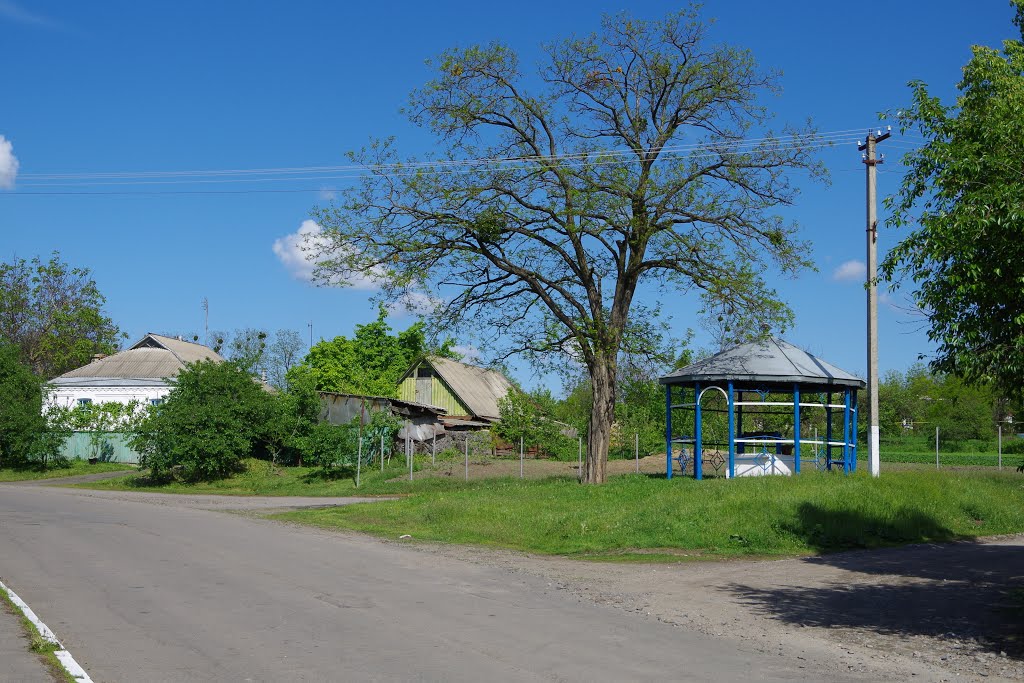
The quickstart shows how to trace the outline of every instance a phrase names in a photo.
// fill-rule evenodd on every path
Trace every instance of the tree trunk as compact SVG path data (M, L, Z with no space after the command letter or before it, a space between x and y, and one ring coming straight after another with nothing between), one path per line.
M587 443L586 464L584 482L590 484L601 484L606 481L608 454L612 427L614 419L616 367L614 359L599 358L590 370L593 396Z

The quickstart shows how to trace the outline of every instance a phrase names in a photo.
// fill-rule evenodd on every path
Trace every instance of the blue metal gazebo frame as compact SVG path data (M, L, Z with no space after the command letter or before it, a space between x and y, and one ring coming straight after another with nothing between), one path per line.
M702 480L704 467L703 414L702 401L709 392L721 393L725 398L727 415L727 442L728 457L726 473L728 477L756 474L800 473L802 465L802 446L814 447L813 465L818 469L831 471L840 466L845 473L855 472L857 461L857 392L865 386L864 381L782 340L771 339L733 347L659 379L666 389L666 477L673 477L673 454L679 446L681 470L686 468L685 448L692 447L694 477ZM783 410L791 411L794 438L785 438L779 433L744 433L743 428L744 408L758 408L757 414L780 414ZM823 410L827 419L824 440L803 437L800 427L802 414L815 409ZM693 434L674 434L673 425L681 421L672 419L693 411ZM839 429L835 429L836 417L841 417ZM789 455L778 457L789 449Z

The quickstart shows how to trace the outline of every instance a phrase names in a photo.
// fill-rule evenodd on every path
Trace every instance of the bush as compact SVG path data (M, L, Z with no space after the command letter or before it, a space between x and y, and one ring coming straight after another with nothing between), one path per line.
M222 478L239 470L241 461L258 450L265 440L265 432L273 417L275 397L264 390L254 379L235 364L205 361L188 365L176 378L175 385L162 405L150 407L147 417L134 426L129 443L140 455L140 465L150 469L151 476L158 479L173 475L187 481L208 480Z
M60 423L50 424L42 413L42 404L44 384L28 367L20 362L18 348L12 345L0 345L0 439L0 467L36 467L59 466L64 464L57 454L68 433Z
M1009 440L1004 440L1002 447L1002 451L1004 455L1006 454L1015 455L1024 454L1024 438L1014 438Z

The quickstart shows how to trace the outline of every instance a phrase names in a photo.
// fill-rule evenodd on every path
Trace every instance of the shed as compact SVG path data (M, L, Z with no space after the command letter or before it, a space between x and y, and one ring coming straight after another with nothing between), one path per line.
M857 392L866 386L862 379L783 340L771 338L733 347L664 376L659 380L666 390L666 475L672 478L674 457L684 472L689 460L688 449L692 447L692 464L694 476L702 479L704 464L705 395L724 396L724 405L709 411L725 415L724 441L716 444L728 448L728 461L715 454L714 467L726 466L725 473L727 477L766 474L797 474L809 454L816 468L831 471L835 466L851 473L856 467ZM745 433L743 425L745 413L748 418L752 415L787 415L791 417L790 434L760 429ZM808 433L804 424L808 413L822 410L825 434L814 436Z
M488 424L495 422L500 418L498 403L514 387L502 373L495 370L471 365L450 359L434 356L427 356L416 363L403 375L398 385L398 395L402 400L431 405L444 409L447 413L445 422L450 423L456 420L470 420Z

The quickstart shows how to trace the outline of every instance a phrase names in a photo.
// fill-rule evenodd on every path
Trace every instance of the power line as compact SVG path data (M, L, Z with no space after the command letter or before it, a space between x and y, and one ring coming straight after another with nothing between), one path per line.
M416 162L412 164L385 164L360 166L312 167L277 169L243 169L216 171L194 171L144 172L117 174L102 173L80 174L26 174L21 176L39 180L52 178L51 182L19 183L20 187L54 188L71 188L103 186L124 187L258 183L287 183L313 181L350 181L372 176L394 178L417 176L459 174L479 172L489 165L533 165L539 162L560 162L564 165L580 167L623 166L637 163L633 150L611 150L604 152L557 155L546 157L520 157ZM333 191L334 187L285 188L204 189L68 190L46 189L7 192L0 195L67 196L74 195L117 196L318 193ZM784 142L788 136L706 142L662 147L659 153L669 157L685 157L693 161L750 153L766 143ZM836 147L857 141L864 129L855 129L851 131L831 131L813 136L810 143L800 147L807 150ZM298 171L315 172L341 172L337 175L249 177L255 175ZM241 173L243 177L223 177L233 173ZM53 182L59 179L68 182Z

